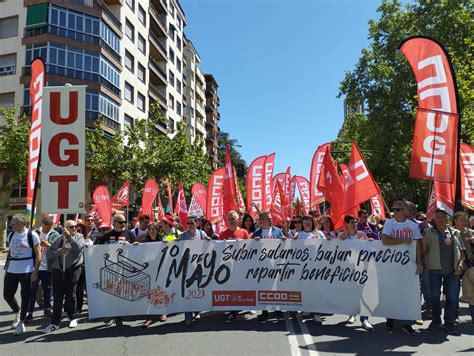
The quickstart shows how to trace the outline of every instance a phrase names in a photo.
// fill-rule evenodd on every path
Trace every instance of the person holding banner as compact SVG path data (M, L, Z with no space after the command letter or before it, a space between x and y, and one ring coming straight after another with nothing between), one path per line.
M163 242L173 241L177 239L181 234L181 231L180 231L174 227L174 220L172 216L170 215L165 215L161 221L159 222L158 226L161 230L163 234L162 236Z
M141 242L143 238L147 235L147 230L149 226L150 222L150 217L147 215L141 215L139 218L139 224L133 230L135 234L137 242Z
M372 238L374 240L378 240L379 238L378 232L376 226L368 222L368 213L365 209L360 209L357 214L358 214L358 218L359 220L357 224L357 230L360 231L364 232L365 234L368 238Z
M294 235L293 239L297 240L298 239L307 239L318 238L325 239L325 235L321 231L316 228L316 225L312 216L310 215L306 215L302 218L303 230L299 232L298 232Z
M64 299L65 301L64 308L70 320L69 324L69 328L75 328L78 323L76 316L76 288L81 272L81 267L84 261L83 257L84 239L82 234L77 233L77 223L73 220L66 220L65 227L62 237L57 239L47 252L47 257L52 259L52 269L53 291L54 300L53 305L53 313L50 324L40 331L44 333L48 333L58 329L62 316Z
M247 213L245 213L242 217L242 223L241 227L245 229L249 234L249 235L255 231L255 224L253 219L251 215Z
M290 239L294 239L297 234L303 230L302 219L302 217L298 215L295 215L292 220L289 229L288 234L288 238Z
M330 216L326 215L322 215L319 220L319 222L321 226L321 230L325 236L326 239L329 240L335 239L337 238L337 234L335 231L334 224Z
M345 231L338 234L338 239L343 240L366 240L373 241L373 238L369 238L364 232L357 229L357 219L352 215L346 215L344 218ZM360 321L364 329L368 331L373 331L373 327L368 320L368 316L360 316ZM354 315L350 315L347 321L347 324L354 324L356 319Z
M201 224L202 228L201 229L205 232L207 236L211 237L212 240L218 240L219 238L219 237L214 231L212 227L212 225L210 221L206 219L202 219L204 220L201 220Z
M407 207L404 201L394 201L392 206L393 218L386 221L382 232L381 239L384 245L410 244L415 240L417 244L416 248L417 264L416 274L420 274L422 270L421 257L421 235L420 230L417 224L407 218L406 213ZM413 321L409 320L404 320L402 330L409 335L413 336L417 335L415 331L412 327ZM393 332L394 323L394 319L387 319L385 327L389 332Z
M15 318L11 327L15 329L14 335L19 335L25 333L25 327L24 323L26 318L29 305L30 285L32 281L36 281L38 277L38 270L40 265L41 259L40 240L37 234L26 227L26 217L22 214L17 214L12 217L11 223L13 231L9 233L7 240L9 246L9 250L5 267L4 289L3 294L5 300L15 314ZM20 283L21 309L15 297L18 286Z
M52 315L50 299L51 299L51 283L52 273L51 262L46 255L48 248L61 236L52 228L53 224L53 221L48 215L42 219L42 224L40 228L35 231L40 238L41 260L38 273L39 278L35 281L32 281L30 288L30 301L27 315L25 321L33 320L33 314L39 282L41 282L43 293L43 305L44 315L51 317Z
M457 334L454 328L455 315L459 292L459 275L463 272L464 254L464 246L459 231L447 225L448 219L448 214L442 207L435 210L434 219L435 225L426 229L423 238L423 250L425 257L426 268L429 273L432 309L433 318L428 330L433 331L437 330L442 326L441 319L441 305L440 300L442 286L446 297L444 309L444 328L448 334Z

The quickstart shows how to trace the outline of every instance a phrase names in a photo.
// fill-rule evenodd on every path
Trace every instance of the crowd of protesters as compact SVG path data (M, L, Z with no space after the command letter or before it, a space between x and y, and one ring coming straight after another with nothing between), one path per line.
M170 214L153 223L149 216L144 215L129 225L123 213L114 214L111 227L87 214L83 220L66 220L63 227L53 225L53 221L48 217L43 218L41 225L37 230L28 229L25 217L21 213L12 217L12 232L8 234L9 251L5 267L4 298L15 314L12 326L15 336L24 333L26 324L34 318L36 295L40 282L43 290L42 306L44 317L49 319L49 324L41 331L48 333L58 329L64 311L69 319L69 328L76 328L86 297L85 275L83 249L102 244L137 244L183 240L308 239L343 240L381 240L384 245L408 244L415 243L417 252L417 272L420 276L420 301L424 317L431 320L428 329L432 331L442 328L449 334L456 334L455 323L459 316L459 297L462 289L462 300L468 303L471 317L474 324L474 273L472 247L474 243L474 218L461 211L455 212L451 222L446 211L441 208L437 209L430 223L423 212L416 212L415 204L405 201L394 201L390 215L387 219L376 215L369 215L366 210L360 209L356 215L345 215L343 228L336 230L330 216L312 210L306 216L295 215L282 226L275 226L269 211L260 212L254 217L233 211L227 215L227 227L217 235L211 222L202 217L188 217L186 226L181 226ZM422 325L423 321L401 320L403 331L410 335L416 335L413 324ZM150 316L141 326L146 328L155 323L167 321L167 315ZM200 318L200 311L185 313L184 322L187 327ZM240 311L231 311L225 315L225 323L231 323L243 316ZM312 317L317 324L323 324L322 313L303 313L303 317ZM368 331L374 330L367 316L360 316L361 326ZM103 321L109 324L114 323L117 330L123 327L122 318L116 317ZM259 322L266 322L270 317L269 311L264 310L258 317ZM394 327L394 320L388 318L385 325L390 332ZM21 306L14 296L20 284ZM356 322L356 316L350 315L347 320L348 325ZM444 324L441 317L441 303L444 297ZM276 311L275 318L282 318L281 311Z

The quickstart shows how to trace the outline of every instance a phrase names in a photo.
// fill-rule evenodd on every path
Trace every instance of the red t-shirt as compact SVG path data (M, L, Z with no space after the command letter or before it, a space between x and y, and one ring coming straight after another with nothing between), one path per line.
M246 229L241 228L237 228L237 230L233 231L229 228L227 228L220 234L219 239L219 240L240 239L248 239L250 238L249 234Z

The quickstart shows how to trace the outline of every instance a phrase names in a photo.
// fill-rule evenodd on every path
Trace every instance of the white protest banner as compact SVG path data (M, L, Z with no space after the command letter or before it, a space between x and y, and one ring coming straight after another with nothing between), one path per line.
M85 189L85 118L85 86L65 86L63 87L45 87L43 94L43 118L41 158L42 168L41 188L42 192L41 209L43 213L82 213L84 209Z
M323 313L376 316L407 320L420 319L419 278L416 274L415 244L385 246L379 241L331 241L312 239L287 241L273 240L213 241L186 241L165 243L157 242L134 245L108 245L94 246L85 250L87 285L90 318L129 315L160 314L189 311L260 309L271 309L293 311L315 311Z

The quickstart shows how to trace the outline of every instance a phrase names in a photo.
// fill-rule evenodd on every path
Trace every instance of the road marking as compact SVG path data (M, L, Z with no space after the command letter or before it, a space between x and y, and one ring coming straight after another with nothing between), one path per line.
M302 335L307 346L310 354L316 356L320 354L318 353L314 342L312 336L309 332L309 330L305 323L302 319L302 317L301 313L298 313L297 319L302 332Z
M301 351L298 343L297 336L295 333L295 331L291 321L290 320L287 312L284 313L286 326L288 333L289 334L287 334L290 347L290 352L292 356L301 356Z

